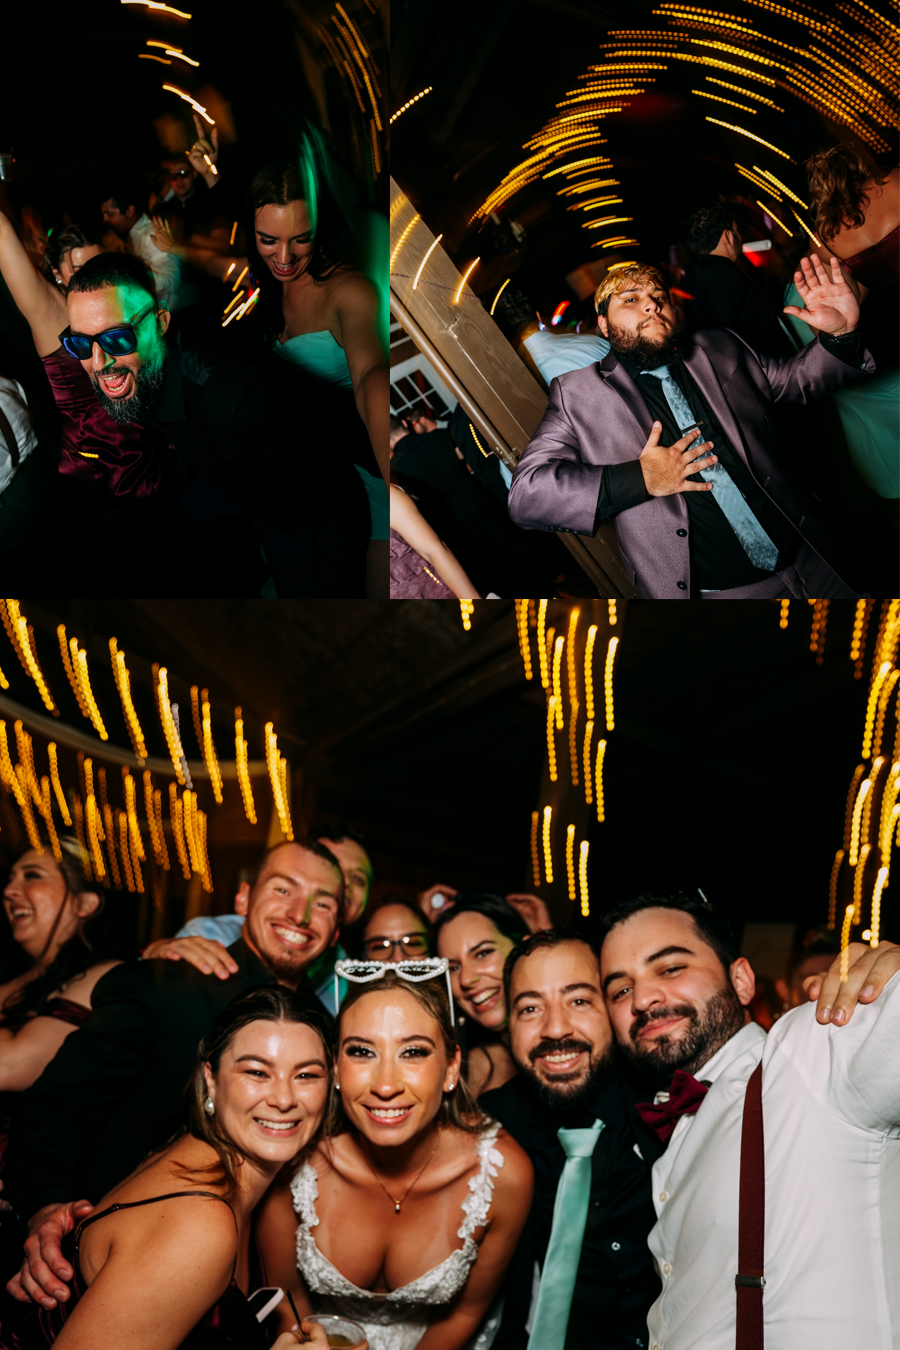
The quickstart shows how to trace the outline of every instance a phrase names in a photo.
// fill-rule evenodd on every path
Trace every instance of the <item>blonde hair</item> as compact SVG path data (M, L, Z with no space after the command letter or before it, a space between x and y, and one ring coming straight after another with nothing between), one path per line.
M606 315L610 298L628 288L629 284L646 275L655 278L661 287L668 292L668 286L661 272L653 265L636 262L625 267L609 272L597 288L594 297L595 310L599 314Z
M823 238L830 239L844 227L852 229L863 225L870 198L865 190L866 184L883 185L888 175L881 176L877 165L865 149L843 140L815 153L806 160L806 165L816 229Z

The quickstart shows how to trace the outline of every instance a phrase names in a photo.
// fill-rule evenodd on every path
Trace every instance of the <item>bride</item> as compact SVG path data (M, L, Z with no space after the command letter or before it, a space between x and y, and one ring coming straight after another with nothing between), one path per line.
M475 1337L511 1258L531 1205L532 1167L525 1153L497 1124L480 1114L460 1076L460 1052L451 1022L447 997L437 982L413 982L393 970L368 983L354 986L342 1006L336 1030L335 1096L322 1139L287 1186L275 1187L258 1213L258 1237L271 1283L291 1288L300 1312L338 1313L363 1324L372 1350L461 1350Z

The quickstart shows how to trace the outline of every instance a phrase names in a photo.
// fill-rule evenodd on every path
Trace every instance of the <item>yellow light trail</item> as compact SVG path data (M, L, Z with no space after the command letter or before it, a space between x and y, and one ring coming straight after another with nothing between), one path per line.
M761 169L757 165L753 165L754 171L763 176L765 180L770 181L776 185L784 194L794 201L804 210L808 211L810 208L773 174L770 171Z
M785 152L779 149L770 143L742 128L708 116L704 119L710 122L722 126L744 136L761 144L767 148L783 157L792 163L796 162Z
M496 306L503 291L510 282L511 280L511 276L504 281L496 294L490 310L490 315L493 316Z
M530 842L532 863L533 879L535 887L539 887L541 883L540 865L538 845L538 838L540 814L536 809L531 815L531 825Z
M174 93L192 106L210 125L214 125L214 121L208 114L205 107L200 104L189 95L175 86L164 84L163 89ZM124 4L126 0L121 0Z
M463 275L458 289L454 298L454 303L459 303L460 297L464 286L480 260L478 256L470 265Z
M725 81L720 80L709 76L704 77L710 82L718 86L727 88L744 96L780 112L784 111L780 107L771 100L760 94Z
M607 741L603 739L598 742L596 757L594 790L596 799L597 820L602 823L605 819L605 808L602 769L607 746Z
M592 785L592 778L591 741L594 725L593 720L586 723L583 747L583 768L585 788L585 796L586 804L591 805L593 800Z
M599 242L591 245L592 249L599 246L605 248L638 245L639 241L629 238L616 238Z
M433 91L433 87L429 86L409 100L389 118L389 124L393 124L406 110L428 94Z
M566 848L566 860L568 891L568 897L571 902L576 901L576 882L574 856L574 849L576 826L570 823L567 827Z
M119 0L123 4L145 4L147 8L168 13L174 16L186 19L190 19L192 15L178 10L156 0Z
M768 191L780 201L780 195L772 186L767 179L762 178L746 169L735 161L735 166L740 174L750 181L758 188L765 191Z
M443 234L439 234L434 240L426 252L420 264L413 283L413 289L416 289L423 270L432 252L437 246L443 237Z
M822 247L821 242L816 235L803 221L792 206L791 209L793 215L802 228L818 247Z
M543 828L542 832L545 874L548 886L553 883L553 875L551 845L551 829L552 807L548 805L543 810Z
M774 213L774 207L768 205L756 200L756 203L774 223L778 225L789 237L793 237L792 233Z
M592 221L583 223L581 228L598 228L612 223L631 222L635 218L608 216Z
M851 904L846 907L841 936L841 982L846 983L849 973L849 946L850 928L853 918L855 905Z
M587 868L589 851L589 840L582 840L580 847L579 870L580 900L581 915L589 918L589 897Z
M694 94L719 101L756 116L757 110L719 95L706 91L697 89L690 91Z
M394 263L407 237L415 225L421 218L419 214L416 214L404 229L391 255L389 266L389 270L393 270Z

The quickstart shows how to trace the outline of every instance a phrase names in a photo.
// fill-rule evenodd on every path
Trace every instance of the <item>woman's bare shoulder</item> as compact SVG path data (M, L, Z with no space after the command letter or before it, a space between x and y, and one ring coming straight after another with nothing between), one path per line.
M235 1219L230 1206L221 1199L204 1196L182 1188L183 1193L118 1211L88 1228L80 1241L80 1259L85 1276L90 1281L109 1260L126 1264L135 1259L164 1280L182 1268L185 1262L191 1265L199 1280L216 1283L229 1278L236 1252L237 1236Z
M91 997L94 987L101 977L121 962L117 959L105 962L100 962L75 976L60 987L51 997L64 997L87 1007L91 1008Z
M508 1131L501 1127L498 1133L496 1147L504 1157L504 1164L501 1174L506 1187L530 1186L533 1178L533 1166L528 1155Z

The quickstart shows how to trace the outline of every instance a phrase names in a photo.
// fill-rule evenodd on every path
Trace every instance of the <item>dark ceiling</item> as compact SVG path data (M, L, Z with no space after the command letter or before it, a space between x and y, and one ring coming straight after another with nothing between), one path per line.
M431 0L399 0L394 7L391 76L393 110L430 85L433 91L403 113L392 129L392 174L461 268L478 255L482 259L470 282L477 294L488 295L511 273L546 315L561 299L574 299L563 278L581 264L598 261L574 215L567 213L553 189L560 179L534 182L500 208L500 225L469 226L469 218L512 168L526 158L525 143L539 131L588 67L607 58L601 47L612 31L665 31L667 22L654 0L633 0L625 6L574 0L499 0L487 9L476 0L459 0L450 7ZM640 243L640 255L658 263L669 263L683 219L702 200L721 193L742 199L737 218L746 239L773 238L773 251L755 257L765 271L783 280L808 241L789 213L794 239L778 229L767 230L755 201L762 193L735 171L734 162L768 164L804 201L808 199L803 158L842 130L816 109L783 90L774 90L781 112L754 103L752 116L691 94L703 82L704 65L670 61L667 69L655 70L647 90L601 124L607 143L590 152L611 157L624 205L615 209L634 219L626 227ZM778 7L737 0L725 17L749 22L784 42L808 41L805 32L770 11ZM741 137L706 121L707 115L742 124L795 157L792 165ZM793 7L815 16L830 15L851 32L854 23L833 0ZM607 254L606 261L636 256L632 248ZM508 227L513 220L526 229L518 244ZM741 96L721 87L710 91L733 101ZM719 69L711 73L731 83L737 77ZM888 151L883 163L892 165L897 157ZM727 40L725 28L714 36Z
M166 755L149 692L151 662L167 664L172 692L186 704L191 682L209 687L219 756L231 757L233 705L242 704L252 759L262 757L262 724L272 719L310 818L347 817L370 837L382 887L412 890L436 882L510 890L527 888L530 813L537 804L544 756L545 705L542 690L522 677L512 601L480 602L468 634L454 602L330 602L75 601L52 598L21 602L34 627L38 657L66 720L90 732L74 705L61 670L54 629L61 621L87 650L96 698L108 720L111 744L128 745L109 671L108 638L115 635L129 659L139 714L152 737L151 754ZM606 762L607 822L593 827L590 882L596 908L634 889L699 885L743 923L746 919L823 921L830 864L840 840L847 785L857 760L867 691L848 658L854 602L832 602L824 660L820 665L809 651L811 608L795 600L786 631L773 601L714 607L636 601L627 608L616 672L616 724ZM0 661L15 699L38 711L37 694L0 633ZM226 782L226 808L237 787Z

